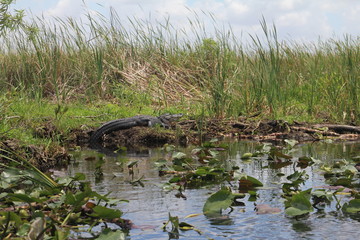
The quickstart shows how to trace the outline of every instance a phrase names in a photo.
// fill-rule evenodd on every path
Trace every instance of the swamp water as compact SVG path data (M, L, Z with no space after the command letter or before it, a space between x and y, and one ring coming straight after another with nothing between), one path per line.
M257 190L258 197L255 202L248 201L248 195L240 201L245 205L233 207L233 212L229 209L223 211L221 217L209 218L202 214L203 206L210 195L220 190L221 184L208 185L195 189L186 189L183 193L187 199L176 196L177 190L168 191L163 189L164 184L168 182L172 175L159 176L159 171L155 166L156 161L164 158L166 153L161 149L153 149L136 153L119 154L118 156L103 156L102 178L95 180L96 162L100 155L94 150L86 150L73 153L74 160L67 169L68 174L84 173L95 191L101 194L111 192L110 197L124 199L129 201L118 206L123 213L123 218L131 220L135 226L129 233L128 239L173 239L177 238L162 229L163 223L169 219L169 214L179 217L179 221L189 223L202 233L192 230L180 232L179 239L355 239L360 228L360 214L345 214L340 210L336 210L334 201L323 210L314 209L308 216L297 218L287 216L284 212L284 201L281 183L288 182L285 178L299 168L294 164L278 168L270 168L267 155L244 162L240 157L245 153L254 153L260 142L230 142L227 149L219 155L218 159L225 161L225 168L236 166L246 174L255 178L262 182L264 187ZM326 163L330 164L342 159L348 159L360 155L360 142L334 143L317 142L296 145L289 154L293 157L295 163L298 157L305 156L312 157ZM319 171L319 164L304 168L309 177L301 186L301 190L320 187L328 186L323 175ZM282 209L280 213L272 214L257 214L254 203L259 204L267 204L274 208ZM349 196L345 194L337 197L349 202ZM130 184L141 178L142 186L138 184ZM354 183L359 185L359 177L357 173ZM135 163L130 171L127 166L131 163ZM191 214L200 214L193 217L184 218ZM221 185L230 186L227 181ZM231 187L236 190L236 184ZM190 150L182 149L185 153ZM358 185L355 189L359 190Z

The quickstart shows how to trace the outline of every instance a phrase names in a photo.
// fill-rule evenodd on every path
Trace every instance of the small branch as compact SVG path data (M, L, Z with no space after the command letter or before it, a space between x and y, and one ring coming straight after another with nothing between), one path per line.
M344 125L326 124L317 124L319 125L314 125L315 128L328 128L330 130L334 131L338 133L356 133L360 134L360 127L358 126Z

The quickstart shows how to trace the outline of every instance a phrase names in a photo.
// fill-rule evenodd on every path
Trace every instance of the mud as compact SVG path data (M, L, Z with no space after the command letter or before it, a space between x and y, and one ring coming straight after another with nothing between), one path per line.
M50 143L46 145L25 145L20 142L16 139L1 139L0 144L0 161L1 163L10 161L9 158L19 162L24 161L28 161L39 169L44 171L51 168L64 166L68 164L70 157L66 148L66 147L58 145L58 141L62 141L64 139L64 135L54 124L54 119L46 119L37 126L32 126L33 137L46 139ZM1 157L2 154L6 157Z
M41 146L34 145L24 146L15 139L8 139L0 142L0 155L3 155L7 157L0 157L0 163L9 163L10 161L8 158L15 160L19 162L23 161L27 161L43 171L55 167L59 167L67 165L70 159L70 156L67 151L66 148L55 144L51 144L47 146Z

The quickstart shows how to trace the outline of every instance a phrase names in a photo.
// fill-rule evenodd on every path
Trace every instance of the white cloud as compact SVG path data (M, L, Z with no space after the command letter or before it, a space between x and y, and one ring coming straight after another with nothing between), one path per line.
M238 1L230 0L225 0L225 4L224 5L232 12L238 14L242 14L246 13L249 9L248 5L245 4Z
M277 17L276 22L279 27L284 26L294 26L292 27L302 26L308 24L309 17L311 14L307 11L304 11L300 12L292 12L286 13L282 15L278 18Z
M279 4L279 8L282 10L286 10L290 11L293 10L303 2L305 1L302 0L280 0L278 4Z
M107 16L110 5L115 9L120 17L126 22L129 16L146 20L151 16L151 22L155 19L160 21L169 16L171 22L175 27L182 28L190 28L188 18L194 19L196 13L199 20L209 27L214 24L210 15L214 16L217 24L231 25L234 31L238 36L242 33L261 34L259 21L264 17L269 25L275 23L280 38L316 40L319 36L323 39L334 36L333 34L340 36L346 33L356 36L360 35L360 25L358 21L360 13L360 1L356 0L343 0L339 1L321 0L257 0L253 1L245 0L139 0L85 0L85 3L89 10L84 9L83 1L79 0L48 0L46 3L46 8L42 10L46 16L57 16L61 17L66 16L79 17L90 10L98 11ZM28 0L26 2L31 11L37 14L42 4L36 4L45 0ZM103 6L99 6L98 1Z
M46 10L44 13L45 15L50 16L54 16L61 17L65 16L68 17L72 17L81 15L83 7L83 5L82 1L64 0L59 0L56 5L56 6Z

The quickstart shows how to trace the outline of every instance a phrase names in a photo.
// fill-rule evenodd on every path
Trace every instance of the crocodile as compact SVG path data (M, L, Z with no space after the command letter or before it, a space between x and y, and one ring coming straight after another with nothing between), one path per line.
M90 138L90 143L95 143L99 142L101 138L104 134L108 134L112 132L120 130L127 129L137 126L144 126L148 127L159 126L166 128L170 128L170 123L182 117L184 114L170 114L166 113L157 117L148 115L140 115L132 117L114 120L107 122L94 131Z

